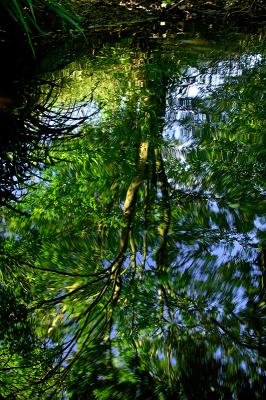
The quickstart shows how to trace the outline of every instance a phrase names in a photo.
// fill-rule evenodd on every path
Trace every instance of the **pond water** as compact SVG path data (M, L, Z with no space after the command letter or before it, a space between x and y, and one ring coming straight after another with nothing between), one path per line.
M3 282L1 288L1 345L4 354L1 369L5 385L3 391L4 398L141 399L263 399L266 393L265 381L266 331L265 265L266 259L265 136L266 68L265 40L262 34L248 34L212 32L212 26L203 34L195 28L169 30L161 20L160 29L146 33L140 30L128 37L69 45L62 50L58 48L39 63L37 75L14 81L12 93L6 89L0 92L0 115L4 134L1 146L1 192L3 205L1 255Z

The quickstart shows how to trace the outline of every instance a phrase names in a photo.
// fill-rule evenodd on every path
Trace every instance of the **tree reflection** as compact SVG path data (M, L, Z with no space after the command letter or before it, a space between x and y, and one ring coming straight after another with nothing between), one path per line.
M242 74L208 89L207 94L188 98L185 90L175 107L183 107L185 119L172 122L178 132L171 131L166 116L175 117L174 109L168 113L180 81L188 88L191 83L188 69L160 49L151 53L139 48L140 63L126 74L129 84L121 84L120 101L105 107L101 120L82 126L78 135L60 147L53 149L52 157L66 159L44 172L49 184L39 183L37 192L30 193L19 209L30 214L27 218L6 214L6 220L11 234L2 241L2 254L4 283L15 296L13 313L18 320L3 332L2 349L7 354L19 323L29 323L34 350L28 345L27 357L20 348L3 359L3 380L17 382L12 392L38 398L59 398L60 393L72 399L133 399L137 398L154 399L225 399L234 397L259 399L266 391L262 383L265 369L265 256L263 226L264 205L263 188L264 171L259 143L263 140L259 134L263 116L256 99L261 90L265 67L261 61L252 68L244 64ZM245 83L247 78L257 83L247 94ZM17 317L18 304L23 304L26 318ZM203 65L199 75L207 80L209 66ZM30 373L22 369L25 359L29 359ZM3 395L9 395L8 388L3 388ZM250 123L249 112L256 114ZM37 353L39 363L32 362ZM241 56L235 63L242 64Z
M17 210L16 204L26 190L32 187L35 181L41 180L41 171L46 167L53 164L57 160L51 154L51 149L54 144L65 139L73 137L73 132L86 118L77 116L78 107L74 105L67 107L56 105L56 101L60 92L60 81L49 81L35 78L34 82L31 80L20 81L15 83L8 83L6 89L2 86L0 100L0 116L2 132L0 154L1 161L0 174L1 172L0 204L13 210Z

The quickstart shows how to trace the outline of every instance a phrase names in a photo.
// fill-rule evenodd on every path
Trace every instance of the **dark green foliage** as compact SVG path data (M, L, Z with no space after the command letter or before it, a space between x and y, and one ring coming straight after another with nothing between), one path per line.
M64 3L54 0L37 1L27 0L1 0L1 2L14 21L18 22L27 35L28 40L33 52L35 51L32 42L32 37L34 32L42 32L43 26L42 18L43 19L42 14L48 11L53 15L59 18L63 26L68 26L81 31L81 27L79 25L80 18L73 12L69 6L69 2L65 0Z

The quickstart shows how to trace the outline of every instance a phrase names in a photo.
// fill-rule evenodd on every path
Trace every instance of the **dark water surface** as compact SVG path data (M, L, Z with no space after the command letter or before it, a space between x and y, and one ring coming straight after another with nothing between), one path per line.
M266 277L265 120L266 84L265 41L263 34L215 33L210 25L204 34L191 26L185 34L181 23L172 31L162 20L155 31L147 32L141 28L130 36L97 42L90 39L80 44L65 45L51 50L50 55L36 61L34 76L17 77L8 85L3 83L0 93L1 149L1 175L2 217L1 262L2 280L0 292L1 399L196 399L261 399L265 397L266 317L265 281Z

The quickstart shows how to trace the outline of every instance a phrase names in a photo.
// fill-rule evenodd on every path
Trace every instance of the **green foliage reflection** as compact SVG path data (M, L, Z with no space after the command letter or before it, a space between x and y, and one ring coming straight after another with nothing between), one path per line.
M45 172L48 183L39 183L38 190L29 193L20 211L27 211L29 217L5 215L8 232L3 238L1 256L3 268L3 306L7 314L19 322L1 326L3 354L9 354L2 362L2 382L17 379L11 391L5 386L1 395L37 398L104 399L227 399L236 396L240 399L260 399L266 393L263 381L265 370L265 237L263 228L265 211L263 149L263 88L266 61L259 57L252 66L240 56L230 60L241 74L228 73L228 58L213 62L213 66L203 62L190 69L179 61L180 54L171 58L160 49L151 54L141 49L141 63L130 72L130 84L119 86L120 100L103 108L101 119L81 127L79 135L55 149L55 156L65 160ZM224 79L219 85L203 85L204 91L197 96L192 95L191 84L197 85L196 76L203 82L214 76L218 64ZM9 348L18 334L30 343L24 344L28 351L25 356L19 345L11 355ZM29 373L23 370L22 360L27 360L32 367ZM252 82L252 91L246 84Z

